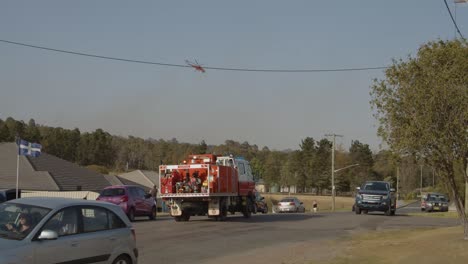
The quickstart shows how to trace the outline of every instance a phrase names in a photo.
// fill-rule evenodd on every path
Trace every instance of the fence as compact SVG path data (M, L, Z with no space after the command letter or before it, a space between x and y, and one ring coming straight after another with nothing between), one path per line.
M79 199L96 200L96 199L99 195L99 193L90 191L72 191L68 192L64 191L63 192L51 191L22 191L21 197L57 197L64 198Z

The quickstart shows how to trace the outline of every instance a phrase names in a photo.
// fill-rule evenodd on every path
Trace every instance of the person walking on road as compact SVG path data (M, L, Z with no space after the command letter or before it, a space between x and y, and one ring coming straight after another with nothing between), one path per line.
M318 205L316 200L314 200L312 205L313 207L313 212L317 212L318 208Z

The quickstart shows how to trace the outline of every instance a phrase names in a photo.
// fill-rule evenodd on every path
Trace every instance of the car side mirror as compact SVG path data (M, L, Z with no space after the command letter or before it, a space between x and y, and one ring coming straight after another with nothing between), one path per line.
M395 190L396 189L392 188L391 187L390 192L395 192Z
M266 198L262 197L261 198L260 200L264 200Z
M43 230L39 236L38 239L41 240L55 240L59 237L58 236L57 232L50 230Z

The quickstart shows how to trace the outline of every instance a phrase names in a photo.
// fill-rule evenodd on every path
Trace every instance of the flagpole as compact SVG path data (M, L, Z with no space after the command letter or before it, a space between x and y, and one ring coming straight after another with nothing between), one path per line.
M18 199L19 179L19 166L20 154L19 156L20 150L19 151L20 145L18 145L17 162L17 167L16 184L16 199Z

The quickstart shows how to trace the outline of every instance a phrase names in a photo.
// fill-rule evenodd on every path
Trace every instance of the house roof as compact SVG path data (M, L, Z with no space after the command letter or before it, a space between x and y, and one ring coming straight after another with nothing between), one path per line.
M36 170L25 156L19 156L19 188L25 190L54 191L60 190L60 188L52 176L46 171ZM18 151L16 143L0 143L0 188L12 189L16 188L17 165Z
M137 170L126 173L120 174L119 173L118 178L123 182L121 183L128 184L124 182L126 181L136 183L137 185L144 186L148 188L152 188L154 185L159 186L159 176L156 172L152 171L144 170Z
M103 175L106 179L111 185L121 185L123 184L121 180L115 175Z
M45 153L41 153L39 157L30 157L20 156L20 188L29 190L66 191L74 191L78 190L87 191L98 191L110 185L109 181L101 174L67 161ZM0 143L0 177L3 176L0 180L0 186L3 188L15 188L16 184L16 173L11 173L16 171L16 164L15 160L17 156L17 147L15 143Z

